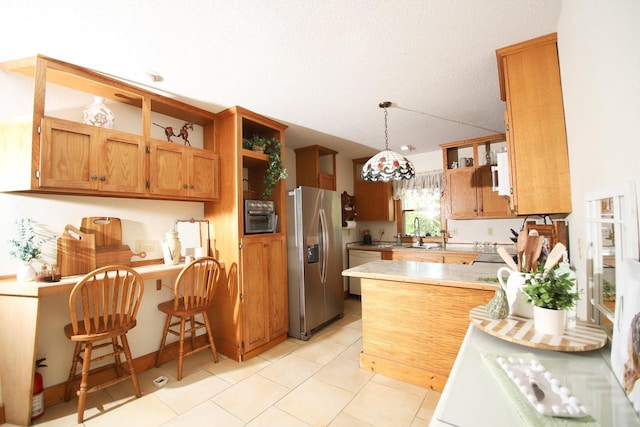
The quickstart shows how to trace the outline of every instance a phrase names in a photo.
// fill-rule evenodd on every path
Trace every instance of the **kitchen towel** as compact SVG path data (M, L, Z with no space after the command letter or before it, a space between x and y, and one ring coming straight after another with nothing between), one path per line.
M591 416L587 416L579 418L565 418L546 416L537 412L524 395L513 382L499 364L497 358L501 356L506 358L510 357L519 358L530 361L536 357L531 353L511 354L505 355L482 353L482 359L484 364L500 386L503 391L517 411L524 425L535 427L568 427L572 426L591 427L595 427L601 425Z

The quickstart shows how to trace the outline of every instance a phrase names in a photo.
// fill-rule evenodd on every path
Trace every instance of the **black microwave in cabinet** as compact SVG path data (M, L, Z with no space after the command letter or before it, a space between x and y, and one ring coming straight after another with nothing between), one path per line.
M245 234L272 233L277 232L277 218L273 201L257 200L245 200L244 213L244 222Z

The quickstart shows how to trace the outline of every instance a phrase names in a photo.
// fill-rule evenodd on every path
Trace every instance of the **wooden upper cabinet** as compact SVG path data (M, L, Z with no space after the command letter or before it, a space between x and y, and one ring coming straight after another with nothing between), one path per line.
M393 193L391 181L387 183L381 182L369 182L362 179L362 169L368 158L353 159L354 181L354 195L357 201L358 221L394 221L395 217L395 208L393 198Z
M158 195L171 196L182 198L193 198L199 200L215 200L219 197L218 190L218 156L211 151L195 149L182 145L167 142L152 140L150 144L150 193Z
M445 185L442 210L444 219L505 218L513 216L510 210L508 197L498 195L497 191L493 191L493 186L497 179L497 173L493 170L498 152L506 148L505 134L498 134L489 136L449 143L441 145L443 152L443 162Z
M86 190L115 193L142 194L145 190L145 146L140 137L106 129L90 127L64 120L47 118L43 119L41 143L41 155L40 186L44 188Z
M571 213L571 199L568 154L556 34L552 34L496 50L502 100L506 101L506 111L505 118L510 172L511 198L511 208L519 215Z
M213 146L215 114L148 91L85 68L41 55L0 63L0 70L6 71L0 81L0 91L14 101L10 108L5 109L0 117L0 191L34 191L51 193L181 200L215 200L219 195L217 152L207 151ZM184 125L189 131L190 146L181 147L187 142L173 135L174 145L184 152L185 160L169 160L168 149L161 161L182 163L186 169L178 171L159 165L154 165L149 156L152 138L164 139L170 126L176 135ZM96 97L104 98L106 107L116 112L113 130L83 123L83 110ZM174 188L178 180L182 186L181 192ZM167 175L158 174L161 168Z
M312 187L336 191L336 151L316 145L307 147L301 148L295 150L296 156L296 185Z

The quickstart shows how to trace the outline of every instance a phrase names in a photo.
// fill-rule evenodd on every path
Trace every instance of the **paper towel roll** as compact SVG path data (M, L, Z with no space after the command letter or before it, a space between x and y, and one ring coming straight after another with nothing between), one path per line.
M356 221L346 221L347 225L346 227L343 227L343 229L355 229L356 227Z

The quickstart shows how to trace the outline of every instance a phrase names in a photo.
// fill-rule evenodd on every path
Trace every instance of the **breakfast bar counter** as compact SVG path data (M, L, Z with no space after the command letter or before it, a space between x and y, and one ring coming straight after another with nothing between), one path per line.
M493 264L476 264L472 265L393 261L379 260L345 270L342 276L361 277L363 350L360 356L360 364L362 368L442 392L469 325L469 312L473 307L485 304L490 301L499 285L491 280L496 278L497 266Z
M30 424L32 395L35 367L41 299L47 295L62 294L69 294L73 287L84 275L62 277L60 283L0 281L0 342L0 374L2 397L6 421L11 424L25 426ZM162 278L176 277L185 264L181 263L176 265L155 264L135 267L145 280L158 280Z

